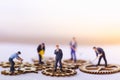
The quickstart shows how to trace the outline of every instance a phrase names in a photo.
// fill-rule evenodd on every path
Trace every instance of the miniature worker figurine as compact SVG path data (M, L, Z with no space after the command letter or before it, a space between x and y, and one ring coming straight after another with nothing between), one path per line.
M107 62L104 50L103 49L98 47L97 49L97 47L93 47L94 51L95 51L96 55L99 59L97 66L100 65L101 59L103 58L105 62L105 67L107 67Z
M42 61L45 51L45 44L44 43L40 44L37 48L37 50L39 58L39 64L44 64L44 62Z
M70 41L71 54L71 60L75 60L73 61L76 62L76 54L77 42L75 37L73 37L72 41Z
M58 64L59 62L61 72L63 72L62 67L62 62L61 61L63 56L63 52L62 51L59 47L59 45L56 45L56 50L55 48L54 54L56 55L55 60L55 70L54 71L56 72Z
M15 58L22 62L24 60L20 57L18 56L22 53L19 51L18 52L13 54L9 57L9 61L11 66L10 67L10 75L13 75L15 70L15 67L14 69L15 62L12 60Z

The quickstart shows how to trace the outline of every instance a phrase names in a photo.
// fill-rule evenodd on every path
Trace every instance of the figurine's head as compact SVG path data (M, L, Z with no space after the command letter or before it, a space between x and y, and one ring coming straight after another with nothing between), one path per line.
M59 48L59 45L57 43L56 48Z
M96 50L98 49L94 46L93 49Z
M76 40L76 38L74 37L71 39Z
M43 46L45 46L45 43L42 43Z
M21 52L19 51L16 53L21 54Z

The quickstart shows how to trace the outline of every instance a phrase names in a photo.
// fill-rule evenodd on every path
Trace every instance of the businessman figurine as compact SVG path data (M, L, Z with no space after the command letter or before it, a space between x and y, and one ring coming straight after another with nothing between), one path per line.
M56 45L56 50L55 48L54 54L56 55L55 60L55 68L54 72L56 72L58 64L59 62L60 67L60 71L63 72L62 67L62 62L61 61L63 56L63 52L62 51L59 47L59 45Z
M93 47L94 51L95 51L96 55L99 59L97 66L100 65L101 59L103 58L105 62L105 67L107 67L107 62L104 50L103 49L98 47L97 49L97 47Z

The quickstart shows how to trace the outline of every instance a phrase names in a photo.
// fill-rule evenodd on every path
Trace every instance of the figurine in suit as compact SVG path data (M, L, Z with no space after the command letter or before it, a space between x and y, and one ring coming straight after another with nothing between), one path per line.
M56 50L55 48L54 54L56 55L55 60L55 70L54 71L56 72L58 64L58 62L60 66L60 70L63 71L62 68L62 62L61 61L63 56L63 52L62 51L59 47L59 45L56 45Z
M99 59L97 66L100 65L101 59L103 58L105 62L105 67L107 67L107 62L104 50L103 49L99 47L97 48L98 47L93 47L94 51L95 51L96 55Z

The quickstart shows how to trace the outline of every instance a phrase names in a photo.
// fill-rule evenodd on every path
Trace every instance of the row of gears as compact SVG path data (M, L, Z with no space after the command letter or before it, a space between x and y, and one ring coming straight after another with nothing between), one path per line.
M120 72L120 66L118 65L108 64L107 68L106 66L105 68L104 65L94 66L96 65L91 64L87 61L83 60L77 60L75 64L74 61L70 60L63 60L63 64L62 62L63 67L63 71L61 72L59 68L58 68L56 72L54 72L54 65L55 61L54 58L48 58L43 62L45 62L44 64L40 64L39 65L38 60L34 59L32 59L33 63L32 64L27 62L25 63L23 63L15 62L15 66L16 70L15 71L15 75L27 73L38 73L38 71L41 71L42 74L48 76L58 76L56 77L62 76L60 77L67 76L72 76L77 74L76 69L78 69L83 72L93 74L110 74L118 72ZM10 67L10 63L8 62L2 62L1 61L0 66L4 68L8 68ZM5 70L0 72L2 73L1 74L7 75L11 75L10 74L9 70Z

